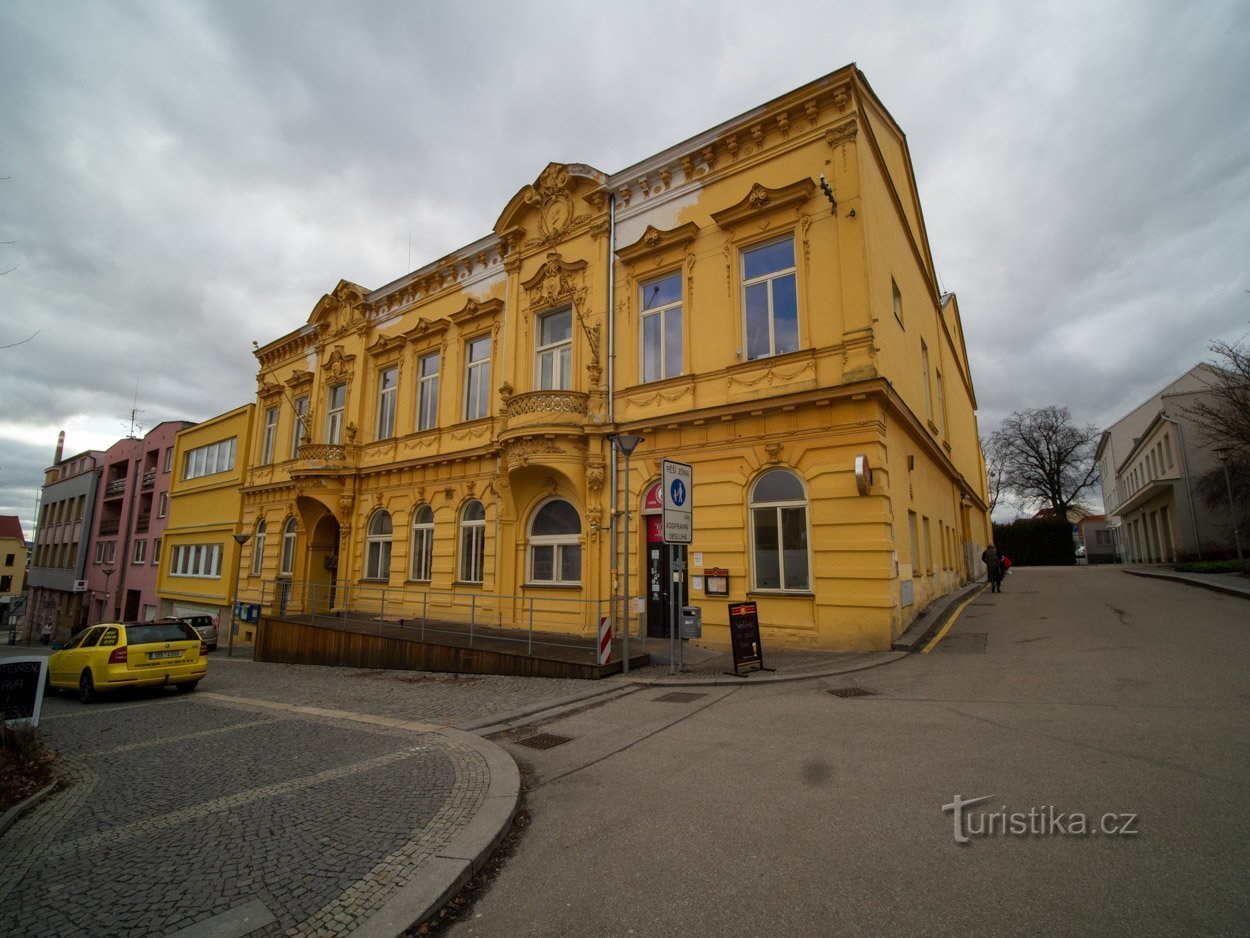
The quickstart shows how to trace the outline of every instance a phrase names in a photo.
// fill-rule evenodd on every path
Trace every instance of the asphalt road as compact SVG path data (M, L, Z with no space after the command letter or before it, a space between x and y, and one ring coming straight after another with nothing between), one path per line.
M541 727L572 740L545 751L517 745L533 728L499 740L532 774L530 829L496 881L452 932L453 936L893 933L898 934L1244 934L1250 921L1250 732L1250 602L1183 585L1139 579L1110 568L1015 569L1001 595L982 594L969 604L934 652L838 678L768 686L688 689L703 696L677 703L660 700L671 688L649 688ZM954 813L942 806L987 795L987 800L965 809L962 834L993 824L993 831L957 844ZM1098 831L1080 835L1072 812L1083 812ZM854 685L872 694L842 699L828 691ZM1012 824L1043 830L1012 835ZM1133 833L1102 832L1104 814L1112 827Z

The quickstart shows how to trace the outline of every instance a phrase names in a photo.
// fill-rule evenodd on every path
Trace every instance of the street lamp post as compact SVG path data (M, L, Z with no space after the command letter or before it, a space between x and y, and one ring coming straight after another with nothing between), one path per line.
M1239 570L1244 568L1243 552L1239 534L1237 510L1232 491L1228 467L1229 448L1220 448L1216 450L1216 454L1222 465L1229 505Z
M624 554L624 605L622 637L623 673L627 674L629 670L630 590L629 572L630 568L630 529L629 525L631 501L630 486L630 455L643 440L641 436L626 434L613 434L610 438L613 446L625 456Z
M102 571L106 577L105 596L105 615L102 615L101 621L107 621L112 617L109 586L111 575L115 572L115 568L103 568Z
M236 574L234 594L231 605L230 622L230 631L228 641L228 657L232 657L234 639L236 628L236 610L238 602L239 587L241 572L242 547L250 540L250 533L240 533L232 535L239 548L236 552Z

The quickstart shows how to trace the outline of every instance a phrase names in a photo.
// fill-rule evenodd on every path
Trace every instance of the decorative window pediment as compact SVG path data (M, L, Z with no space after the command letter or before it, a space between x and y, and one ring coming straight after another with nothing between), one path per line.
M771 215L789 208L798 209L816 194L817 186L809 177L782 188L772 189L758 183L754 184L746 196L738 203L712 215L714 222L723 229L733 229L762 216Z
M502 311L505 303L499 299L492 298L481 301L470 299L462 309L450 315L449 320L462 330L470 330L482 324L493 321Z
M451 324L451 320L447 318L430 319L420 318L414 326L402 334L402 338L409 342L423 347L442 344Z
M298 391L311 386L313 382L314 376L311 371L303 369L294 369L284 383L293 391Z
M635 264L648 258L661 256L667 252L683 250L697 238L699 229L696 223L690 222L675 228L662 230L649 225L639 240L630 245L620 248L616 252L619 259L627 264Z
M374 360L387 360L396 358L405 345L404 337L399 336L379 335L372 344L366 347L366 351Z
M342 345L336 345L327 357L322 367L323 374L329 381L342 381L349 380L353 371L356 356L352 354L344 354Z
M587 291L584 282L584 272L589 265L587 261L565 262L558 252L552 251L547 254L546 259L537 272L528 280L522 283L529 309L540 310L571 302L577 305L584 305Z
M519 228L532 211L537 223L537 236L526 243L526 247L555 243L573 227L589 220L590 214L577 211L588 203L597 211L602 211L607 202L601 196L605 174L585 164L562 164L552 162L546 167L532 184L524 187L510 200L494 226L495 233L502 238L505 233Z

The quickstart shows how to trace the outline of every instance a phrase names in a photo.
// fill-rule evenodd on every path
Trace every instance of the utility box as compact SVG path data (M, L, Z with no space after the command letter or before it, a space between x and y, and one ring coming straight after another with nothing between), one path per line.
M702 631L701 627L702 613L701 607L685 606L682 610L682 618L680 632L680 639L698 639L702 637Z

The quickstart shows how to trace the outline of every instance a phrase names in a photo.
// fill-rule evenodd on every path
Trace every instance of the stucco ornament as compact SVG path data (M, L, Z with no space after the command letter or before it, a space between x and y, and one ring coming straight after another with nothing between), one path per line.
M567 230L574 218L574 205L568 189L570 174L567 167L557 164L552 164L543 171L535 185L528 187L525 193L526 203L538 204L540 224L544 238L548 240L555 240Z

